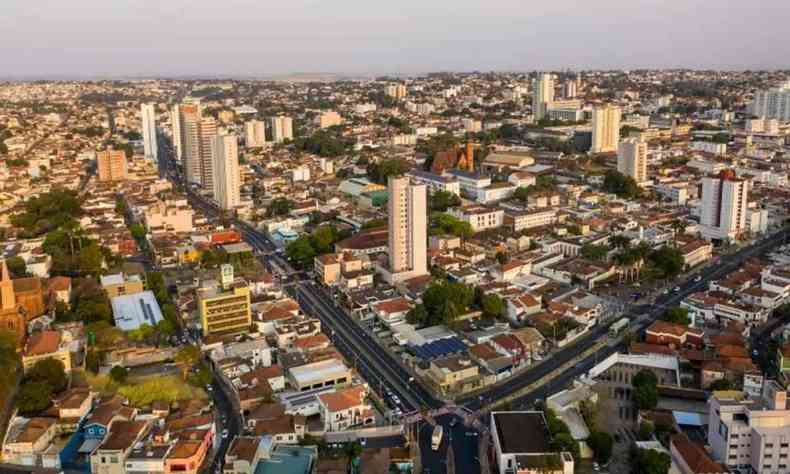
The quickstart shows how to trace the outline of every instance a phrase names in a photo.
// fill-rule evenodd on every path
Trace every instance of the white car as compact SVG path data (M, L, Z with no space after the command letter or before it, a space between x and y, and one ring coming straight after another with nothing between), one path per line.
M702 276L699 275L694 278L695 283L696 282L698 282L702 280Z

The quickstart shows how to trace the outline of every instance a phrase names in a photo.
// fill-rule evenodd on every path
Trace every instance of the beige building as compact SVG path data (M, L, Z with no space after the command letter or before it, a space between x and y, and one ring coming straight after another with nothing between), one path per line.
M732 469L759 474L784 474L790 471L790 410L787 403L787 391L772 380L764 386L762 398L747 398L742 391L716 391L708 401L708 442L712 451L713 458Z
M128 276L122 273L104 275L100 277L100 283L110 299L119 296L133 294L142 292L144 289L144 283L139 275L130 275Z
M275 116L270 119L270 123L272 132L272 139L275 143L279 143L293 139L293 123L291 117L281 116Z
M266 143L265 126L265 122L258 120L252 120L245 123L245 142L247 148L263 147Z
M532 99L533 115L536 122L546 117L547 111L554 101L554 83L553 76L549 73L540 73L534 81L533 84L533 94Z
M240 176L238 154L238 138L234 135L222 135L213 137L212 146L212 157L213 161L212 165L213 193L215 199L221 209L229 210L239 206L241 202L240 193Z
M467 392L481 388L494 381L496 377L492 374L490 380L480 373L480 367L473 361L467 357L458 355L432 360L429 367L425 372L426 377L444 394L453 393L455 394Z
M98 179L102 182L119 181L127 179L127 163L125 151L121 150L108 149L97 153L96 155Z
M62 333L57 331L40 331L32 334L27 340L24 351L22 355L22 362L24 370L27 371L39 361L47 359L54 359L62 362L66 372L72 371L71 358L69 347L71 342L70 333L66 331Z
M407 89L405 85L401 84L392 84L385 87L385 94L389 96L397 99L404 98L407 94Z
M619 107L609 105L599 106L594 108L592 114L592 142L591 153L601 153L616 152L618 149L620 130L621 111Z
M337 126L343 124L343 120L339 113L335 111L330 110L322 113L317 116L315 120L316 124L322 129L328 128L333 126Z
M42 453L50 444L57 434L56 418L32 418L14 417L10 423L4 439L2 455L3 462L32 466L40 465Z
M204 335L220 333L235 333L248 331L252 323L251 314L251 301L249 287L243 280L234 281L232 267L228 265L223 265L222 272L222 281L220 285L213 281L198 290L197 295L198 309Z
M427 265L427 187L423 185L412 185L407 177L390 177L388 185L389 195L389 223L388 232L389 270L393 281L399 281L428 274Z
M134 446L150 431L150 425L148 421L131 421L120 420L111 422L108 434L90 457L91 474L126 474L125 462Z
M702 178L702 193L700 219L702 237L708 240L734 240L746 231L746 223L748 200L749 183L742 179L737 178L734 172L730 170L721 171L717 176L710 176Z
M646 142L632 138L628 138L619 143L618 148L617 170L622 174L633 178L639 186L643 184L647 181L647 154L648 146Z
M342 387L346 386L352 382L352 370L336 357L291 368L288 371L288 379L291 386L298 391L305 391L327 387Z
M213 147L214 139L217 135L217 126L216 121L212 118L205 118L200 120L199 124L200 140L200 167L201 179L200 183L204 189L213 191L214 187Z

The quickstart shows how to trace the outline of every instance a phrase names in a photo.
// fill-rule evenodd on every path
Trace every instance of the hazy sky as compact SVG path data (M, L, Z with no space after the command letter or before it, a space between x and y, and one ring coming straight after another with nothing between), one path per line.
M727 68L790 68L790 0L403 0L389 1L365 0L2 0L0 19L0 76L81 76L264 75L294 72L380 73L393 72L412 73L445 70L511 70L660 67Z

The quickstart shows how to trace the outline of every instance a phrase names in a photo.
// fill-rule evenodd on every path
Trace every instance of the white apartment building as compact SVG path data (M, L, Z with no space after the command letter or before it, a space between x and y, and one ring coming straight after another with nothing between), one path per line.
M777 119L761 118L757 119L747 119L745 122L745 131L750 133L772 135L779 135L779 122Z
M281 116L270 117L270 124L272 132L272 140L276 143L281 143L287 140L293 139L293 122L291 117Z
M491 203L503 200L512 196L516 189L516 187L510 183L500 182L496 182L486 187L477 189L476 200L478 203L485 204Z
M247 148L252 148L263 147L266 143L265 122L258 120L252 120L245 123L245 142Z
M496 208L490 208L482 206L469 206L471 207L455 208L447 212L462 221L469 223L474 232L478 232L489 229L497 228L502 226L504 221L504 210Z
M608 105L595 107L592 112L592 142L591 153L604 153L617 151L619 140L621 111L619 107Z
M633 178L639 186L647 181L647 156L648 146L646 142L634 138L630 138L620 142L618 147L617 170L622 174Z
M472 133L476 133L482 131L482 123L480 120L469 118L463 118L462 123L465 132Z
M225 209L232 209L240 205L240 175L238 157L238 138L234 135L222 135L220 136L215 136L212 143L213 149L213 195L220 208Z
M735 391L714 392L708 401L708 441L714 458L732 469L759 474L785 474L790 471L790 411L787 406L787 392L775 382L769 381L764 385L762 398L747 398L743 392Z
M328 128L333 126L337 126L343 123L343 120L339 113L335 111L329 110L331 111L326 111L318 115L315 119L315 123L322 129Z
M411 184L409 177L390 177L388 184L389 199L388 203L389 211L388 245L389 255L389 270L392 281L398 281L428 274L427 265L427 186L420 184Z
M448 192L460 196L460 184L458 180L452 177L440 175L416 169L412 169L408 174L417 183L426 185L431 192Z
M384 90L386 95L397 99L405 97L407 93L407 89L405 85L401 84L392 84L386 86Z
M753 101L750 105L751 113L759 117L775 119L783 121L790 121L790 80L776 88L765 91L760 91L756 93Z
M557 222L557 211L553 209L542 209L530 211L519 211L509 210L504 212L503 223L517 232L531 228L540 227L551 225Z
M534 81L533 84L533 89L532 102L533 114L535 121L545 118L549 107L554 100L554 81L552 75L549 73L540 73Z
M153 161L157 161L158 153L155 115L156 117L155 104L150 103L141 105L142 129L142 133L144 144L144 152L145 158Z
M710 141L699 140L691 142L690 146L691 150L703 152L712 154L718 156L722 156L726 154L727 150L727 144L723 143L719 143Z
M720 172L716 177L709 176L702 179L702 193L700 218L701 230L703 237L709 240L715 239L720 240L733 240L746 230L747 207L748 201L748 181L736 178L734 171L729 170Z

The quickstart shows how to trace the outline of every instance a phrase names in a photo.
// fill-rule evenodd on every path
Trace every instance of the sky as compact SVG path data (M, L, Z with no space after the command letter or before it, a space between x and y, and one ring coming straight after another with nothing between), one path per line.
M397 0L3 0L0 21L0 78L119 77L177 77L181 76L262 77L299 72L311 72L366 75L393 73L412 74L440 71L512 71L689 67L699 69L790 69L790 0Z

